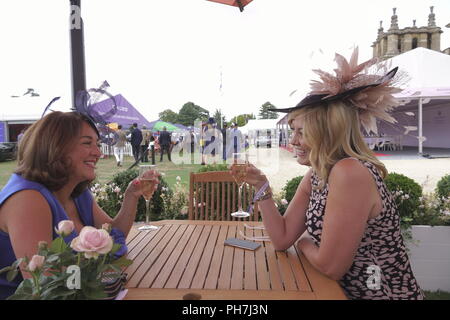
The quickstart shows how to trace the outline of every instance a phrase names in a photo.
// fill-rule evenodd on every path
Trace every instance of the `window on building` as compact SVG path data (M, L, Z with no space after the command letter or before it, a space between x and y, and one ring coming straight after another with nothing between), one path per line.
M427 36L427 48L430 49L431 49L431 44L432 38L430 33L428 33Z
M417 48L418 44L418 40L417 38L413 38L412 41L412 49L413 49Z

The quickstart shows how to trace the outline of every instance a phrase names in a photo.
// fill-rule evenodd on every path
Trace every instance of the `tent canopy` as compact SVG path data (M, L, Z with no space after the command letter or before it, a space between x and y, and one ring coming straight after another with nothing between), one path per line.
M121 125L125 128L127 128L136 122L139 126L146 125L148 129L151 127L151 123L126 99L120 94L114 96L117 107L117 113L108 120L112 123L117 123ZM101 111L106 112L110 109L113 103L112 99L107 99L97 103L94 105L96 109Z
M247 124L244 126L239 128L242 133L247 133L251 131L259 130L276 129L277 125L278 119L264 119L256 120L252 119L254 120L249 120Z
M393 67L398 66L400 71L406 72L409 80L404 86L404 90L394 96L401 101L402 105L394 110L393 115L398 121L397 128L417 126L418 130L413 132L409 135L404 137L404 145L415 146L419 146L419 153L422 153L422 147L450 148L450 79L447 70L450 70L450 56L439 52L420 47L394 57L385 61ZM385 124L382 129L386 134L400 134ZM413 112L415 116L407 116L405 112Z

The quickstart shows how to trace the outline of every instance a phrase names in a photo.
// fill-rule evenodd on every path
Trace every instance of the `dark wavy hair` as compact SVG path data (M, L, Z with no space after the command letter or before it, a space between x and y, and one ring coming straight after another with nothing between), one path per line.
M35 123L27 129L19 144L18 155L18 166L15 172L28 180L40 183L51 191L56 191L60 189L68 182L71 164L70 160L67 156L68 152L72 149L75 143L75 139L79 136L83 122L87 123L97 131L93 123L83 115L75 112L61 112L57 111L49 114ZM84 181L77 185L72 193L72 197L76 197L86 189L91 181Z

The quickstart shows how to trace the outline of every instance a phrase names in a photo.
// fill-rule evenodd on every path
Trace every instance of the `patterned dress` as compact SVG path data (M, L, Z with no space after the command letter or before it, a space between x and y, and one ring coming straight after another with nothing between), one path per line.
M372 163L364 161L359 161L368 168L375 180L383 203L383 208L380 215L372 219L368 220L366 228L351 267L341 279L340 284L349 299L372 299L377 300L398 299L422 300L424 296L413 274L400 230L400 220L397 208L378 171ZM314 172L311 178L312 188L309 205L306 215L306 226L309 233L315 241L316 245L320 246L323 222L328 193L328 184L322 190L313 188L319 185L320 179Z

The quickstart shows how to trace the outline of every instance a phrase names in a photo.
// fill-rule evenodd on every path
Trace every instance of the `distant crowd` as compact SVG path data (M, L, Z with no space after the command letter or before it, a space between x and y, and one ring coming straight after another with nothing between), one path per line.
M201 128L196 129L192 128L181 132L169 132L165 126L161 131L155 131L149 130L144 124L140 129L137 123L133 124L130 130L124 130L120 124L114 134L113 140L114 156L119 167L123 165L124 150L127 142L131 144L133 157L135 161L145 163L150 162L155 165L157 153L159 156L159 161L162 162L165 153L169 161L173 161L171 155L174 148L179 152L186 152L192 155L192 162L194 162L194 153L198 152L201 165L209 163L209 162L216 163L216 156L225 162L234 153L238 153L249 147L248 137L242 134L237 125L233 122L229 127L226 122L221 129L212 117L208 121L201 124Z

